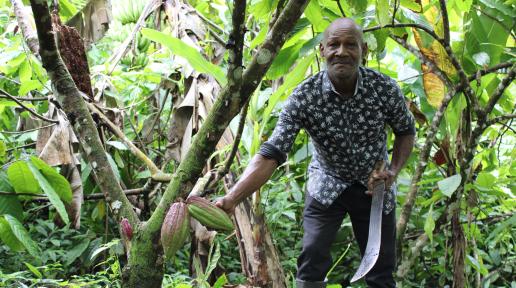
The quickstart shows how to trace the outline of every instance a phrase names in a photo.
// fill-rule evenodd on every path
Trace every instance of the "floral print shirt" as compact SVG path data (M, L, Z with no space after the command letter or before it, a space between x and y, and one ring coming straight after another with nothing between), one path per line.
M259 153L265 157L278 159L279 164L283 162L301 128L305 129L311 137L315 149L309 167L309 179L307 183L307 192L316 200L327 207L349 186L354 183L360 183L367 187L368 178L378 160L388 160L386 144L386 123L391 127L395 135L415 135L414 118L407 108L404 97L397 83L389 77L371 69L360 67L354 96L346 98L340 95L334 88L326 71L322 71L301 83L288 98L271 137L262 146ZM396 188L394 186L384 194L384 213L388 214L394 209Z

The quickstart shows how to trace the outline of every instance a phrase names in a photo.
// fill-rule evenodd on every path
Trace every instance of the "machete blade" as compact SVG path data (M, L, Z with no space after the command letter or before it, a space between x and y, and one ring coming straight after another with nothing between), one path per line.
M381 239L382 212L383 208L383 196L385 188L385 181L380 181L374 186L373 191L370 215L369 231L368 236L368 240L365 253L362 259L359 267L351 280L352 283L364 277L374 266L378 258L380 249Z

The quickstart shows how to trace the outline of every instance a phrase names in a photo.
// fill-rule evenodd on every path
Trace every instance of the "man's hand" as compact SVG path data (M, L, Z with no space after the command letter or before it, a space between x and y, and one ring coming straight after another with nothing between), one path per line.
M394 171L390 170L386 170L382 171L373 171L370 176L368 182L368 189L365 194L371 195L376 182L379 181L385 181L385 184L386 190L389 190L391 186L394 182L396 179L397 175Z
M229 214L233 214L236 206L236 202L227 195L226 196L219 198L215 203L216 206L222 209L227 213Z

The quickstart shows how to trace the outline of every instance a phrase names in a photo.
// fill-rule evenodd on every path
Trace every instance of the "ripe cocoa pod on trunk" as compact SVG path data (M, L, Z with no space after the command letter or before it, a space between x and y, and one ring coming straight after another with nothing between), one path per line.
M172 204L165 218L161 228L161 242L164 252L166 258L171 258L175 255L176 251L180 249L184 244L186 240L189 233L189 213L185 203L181 202L177 202Z
M213 204L209 201L201 197L196 196L192 196L187 199L187 203L188 209L191 215L203 225L209 228L220 230L234 230L233 222L227 213Z
M133 234L132 228L128 220L129 219L123 218L120 223L121 228L122 232L127 238L129 240L133 239L132 238L132 234Z

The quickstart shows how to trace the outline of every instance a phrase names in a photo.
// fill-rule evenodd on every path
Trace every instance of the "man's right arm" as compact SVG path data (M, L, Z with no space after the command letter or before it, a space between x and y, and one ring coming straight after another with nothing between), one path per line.
M216 205L229 213L232 213L237 205L256 191L264 184L266 183L271 176L278 165L278 161L272 158L267 158L257 153L252 159L250 163L245 170L238 182L231 188L230 192L216 202Z

